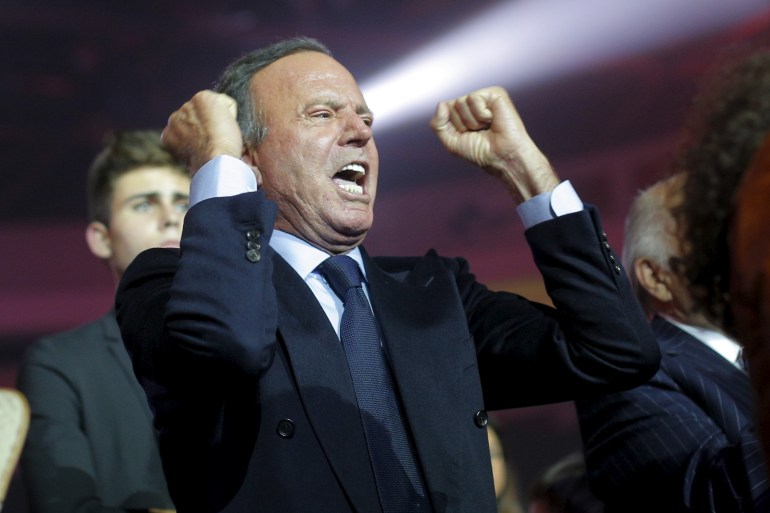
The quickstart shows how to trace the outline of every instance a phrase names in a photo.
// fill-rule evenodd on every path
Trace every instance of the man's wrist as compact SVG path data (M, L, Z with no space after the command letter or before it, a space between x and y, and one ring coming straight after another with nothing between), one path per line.
M568 179L556 186L552 191L535 196L517 206L517 211L526 229L542 222L553 219L557 217L583 210L583 204L569 180Z
M214 197L232 196L247 192L253 192L257 190L257 184L256 177L250 167L238 158L226 155L221 155L214 158L202 166L193 176L190 188L190 207L204 200Z

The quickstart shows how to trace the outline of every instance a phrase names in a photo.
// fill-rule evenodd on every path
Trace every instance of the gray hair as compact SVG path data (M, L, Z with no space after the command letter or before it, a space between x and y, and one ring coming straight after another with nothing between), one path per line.
M324 45L315 39L306 37L297 37L284 40L253 51L232 62L222 73L214 88L217 92L226 94L234 98L237 104L237 118L245 144L253 146L262 142L267 134L267 129L261 116L255 109L250 89L251 80L256 73L276 61L291 54L309 51L322 53L331 57L331 51Z
M634 262L640 258L648 258L669 271L676 271L670 265L671 257L675 256L676 248L672 245L677 236L675 220L667 199L671 193L672 182L681 180L683 175L679 174L659 182L640 192L631 204L625 222L624 244L622 254L622 261L637 297L642 300L645 292L638 282L634 268Z

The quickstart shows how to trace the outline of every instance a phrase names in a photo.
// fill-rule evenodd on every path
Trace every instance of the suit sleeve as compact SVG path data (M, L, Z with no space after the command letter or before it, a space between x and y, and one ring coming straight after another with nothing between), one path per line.
M186 215L180 250L152 249L139 255L124 274L116 296L117 319L136 373L148 397L160 435L160 449L171 495L179 509L200 510L201 504L179 502L193 496L188 490L210 490L209 482L229 483L205 498L211 508L219 508L235 490L246 468L256 433L259 411L243 408L244 403L253 402L258 378L272 363L276 341L277 311L275 292L272 281L272 249L268 246L275 218L275 207L260 191L229 197L207 199L193 206Z
M752 511L763 501L767 508L768 485L762 458L762 453L751 422L746 420L732 433L727 432L662 369L649 383L628 391L577 402L590 479L595 493L606 502L627 511L737 512ZM725 410L715 415L740 417L731 399L722 397L717 390L710 399Z
M28 399L32 414L29 430L21 459L20 465L29 501L30 511L34 513L114 513L145 510L149 507L168 508L167 498L160 497L152 490L134 490L130 496L124 497L122 504L106 504L100 493L92 448L88 435L83 429L81 400L75 378L64 371L51 344L45 341L32 346L20 367L17 386Z
M641 384L654 374L659 364L659 349L617 257L612 251L601 229L596 211L590 206L585 210L541 223L527 230L526 236L555 308L532 303L514 294L488 291L463 269L456 270L459 289L477 351L486 407L496 409L570 400L597 392L624 389Z
M122 335L137 372L143 377L165 387L218 388L232 376L258 376L271 362L277 322L275 291L272 284L272 250L268 245L275 214L275 206L263 198L261 191L230 197L208 199L191 208L186 217L180 251L156 249L144 252L130 265L121 281L116 297L116 312Z

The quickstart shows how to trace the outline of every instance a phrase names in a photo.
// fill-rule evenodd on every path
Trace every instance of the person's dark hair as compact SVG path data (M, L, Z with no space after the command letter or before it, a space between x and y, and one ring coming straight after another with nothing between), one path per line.
M167 167L187 176L186 167L165 149L161 142L161 132L157 130L139 130L137 131L117 131L110 134L105 138L104 147L92 163L88 172L87 187L87 200L89 221L98 221L108 225L110 221L111 205L115 183L122 176L137 169L147 167Z
M308 51L321 53L331 56L330 50L317 40L306 37L298 37L284 40L249 53L232 62L222 73L213 89L217 92L227 94L235 100L237 105L237 119L246 145L256 145L262 142L267 135L267 131L263 121L255 110L250 89L251 80L254 74L276 61L291 54Z
M696 98L686 132L685 148L678 167L686 172L683 204L674 212L679 218L685 243L686 275L690 282L696 304L712 322L729 332L733 327L728 305L730 267L727 234L738 185L756 150L770 129L770 50L761 50L740 58L733 56L732 63L724 66L712 77L707 88Z

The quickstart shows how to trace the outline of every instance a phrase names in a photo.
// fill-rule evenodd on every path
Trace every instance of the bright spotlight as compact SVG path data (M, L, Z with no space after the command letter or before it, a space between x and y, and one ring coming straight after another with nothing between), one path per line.
M500 85L510 88L551 79L610 59L686 39L736 23L767 9L766 0L654 0L629 1L607 0L518 0L504 2L372 78L362 82L362 89L369 105L375 114L377 131L381 131L419 116L429 116L437 102L489 85Z

